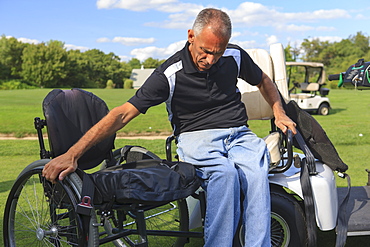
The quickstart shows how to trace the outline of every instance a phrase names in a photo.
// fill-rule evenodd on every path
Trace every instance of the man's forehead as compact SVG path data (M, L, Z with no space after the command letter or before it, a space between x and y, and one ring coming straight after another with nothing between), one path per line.
M226 48L221 48L212 50L208 49L205 47L200 46L201 50L206 53L212 55L222 55L224 52Z

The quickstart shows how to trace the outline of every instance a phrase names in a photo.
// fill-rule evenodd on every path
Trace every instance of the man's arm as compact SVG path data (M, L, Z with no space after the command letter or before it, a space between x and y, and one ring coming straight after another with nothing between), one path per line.
M57 179L62 180L70 173L74 172L77 168L77 161L87 150L101 141L110 136L123 127L134 118L141 113L132 104L127 102L127 103L113 109L102 119L95 125L76 143L65 153L53 159L45 165L42 174L46 179L53 182Z
M262 80L257 86L265 99L269 104L272 108L275 118L275 123L277 127L281 129L285 134L287 130L287 129L291 129L294 135L295 133L296 135L296 127L295 129L296 124L287 116L283 108L278 90L276 86L267 75L263 72L262 73Z

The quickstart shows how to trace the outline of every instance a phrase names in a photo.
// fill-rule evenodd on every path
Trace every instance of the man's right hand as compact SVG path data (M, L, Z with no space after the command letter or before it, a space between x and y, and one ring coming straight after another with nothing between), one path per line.
M78 165L76 160L67 152L68 153L66 153L55 158L46 164L42 172L42 176L53 183L56 183L56 180L62 180L69 174L75 171L76 170Z

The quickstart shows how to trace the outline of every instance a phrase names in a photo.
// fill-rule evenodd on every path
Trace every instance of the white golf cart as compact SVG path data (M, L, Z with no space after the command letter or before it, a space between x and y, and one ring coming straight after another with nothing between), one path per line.
M305 195L305 191L301 183L301 174L302 172L300 162L306 159L305 154L294 153L294 165L289 166L289 169L277 173L271 172L269 177L271 194L271 216L272 224L271 229L272 237L271 242L273 247L285 247L306 246L308 238L313 235L312 226L323 231L329 231L336 228L338 220L338 196L335 179L335 173L326 165L312 158L315 172L309 175L312 193L311 199L313 206L313 212L311 216L311 226L308 222L305 205L308 200ZM254 61L276 84L283 98L287 102L291 99L288 90L284 49L281 44L273 44L270 48L270 52L262 49L251 49L247 51ZM250 85L241 80L238 83L238 87L242 95L242 100L246 106L249 120L273 120L273 116L271 108L259 91L257 87ZM190 229L202 226L201 213L201 207L198 200L187 198L190 218ZM281 152L283 147L266 142L272 158L279 157L279 148ZM243 233L243 228L238 233L238 242L233 246L243 246L244 242ZM275 162L283 167L286 161L283 159ZM328 114L329 104L327 100L327 107L326 111ZM326 113L323 109L321 113ZM319 75L323 76L322 71Z
M286 62L287 70L287 81L290 95L290 99L296 101L299 106L303 109L309 112L314 112L320 115L328 115L330 108L330 102L328 97L329 89L321 87L325 84L325 75L324 66L322 63L308 62Z

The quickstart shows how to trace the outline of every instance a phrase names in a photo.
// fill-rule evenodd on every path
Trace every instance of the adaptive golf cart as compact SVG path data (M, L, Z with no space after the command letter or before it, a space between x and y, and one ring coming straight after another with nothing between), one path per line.
M330 108L330 102L328 97L329 89L323 87L325 84L325 75L324 66L322 63L308 62L286 62L288 77L287 79L288 81L289 92L291 100L296 101L299 106L303 109L309 112L314 112L320 115L328 115Z

